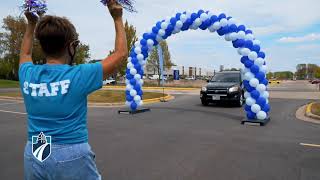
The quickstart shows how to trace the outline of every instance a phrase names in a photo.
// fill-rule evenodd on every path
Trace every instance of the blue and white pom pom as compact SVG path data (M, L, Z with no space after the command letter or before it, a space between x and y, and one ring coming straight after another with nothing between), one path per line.
M116 0L123 8L130 12L137 12L135 8L133 7L134 1L132 0ZM110 0L101 0L101 4L102 2L105 6L108 5L109 1Z
M47 5L45 0L25 0L23 5L22 6L24 12L29 12L36 16L38 16L38 14L44 14L47 10Z

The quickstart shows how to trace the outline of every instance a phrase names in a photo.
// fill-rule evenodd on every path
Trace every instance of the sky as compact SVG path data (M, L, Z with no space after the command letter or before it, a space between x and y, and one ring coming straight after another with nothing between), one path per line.
M253 30L255 37L262 42L262 50L266 52L269 71L281 71L288 70L295 71L296 64L303 63L311 63L320 65L320 15L319 10L320 4L320 0L242 0L240 1L228 0L136 0L135 6L139 13L134 13L124 12L124 18L137 28L138 36L140 36L154 25L158 21L174 15L178 12L190 11L191 12L196 12L200 9L212 11L215 14L226 13ZM92 1L76 0L47 0L49 10L47 14L67 17L74 23L80 36L80 40L90 46L91 59L100 59L106 57L109 51L114 48L114 42L115 34L112 20L106 8L97 0ZM240 58L236 50L232 47L232 43L226 41L215 33L214 35L208 31L196 30L192 30L179 33L168 38L168 43L173 62L178 65L189 66L195 66L210 69L219 69L220 64L228 68L235 67L241 67ZM1 19L9 15L19 16L21 12L19 8L23 1L21 0L1 0L0 13Z

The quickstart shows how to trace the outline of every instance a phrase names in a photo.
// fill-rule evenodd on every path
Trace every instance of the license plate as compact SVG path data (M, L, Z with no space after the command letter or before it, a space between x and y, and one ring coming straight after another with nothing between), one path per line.
M218 95L213 95L212 98L212 100L220 100L220 96Z

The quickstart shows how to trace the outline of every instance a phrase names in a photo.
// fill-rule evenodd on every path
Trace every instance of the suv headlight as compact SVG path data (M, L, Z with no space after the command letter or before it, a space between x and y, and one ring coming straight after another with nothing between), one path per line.
M202 87L201 91L202 90L204 92L208 91L207 90L207 87Z
M229 88L229 93L238 92L239 91L239 87L237 86Z

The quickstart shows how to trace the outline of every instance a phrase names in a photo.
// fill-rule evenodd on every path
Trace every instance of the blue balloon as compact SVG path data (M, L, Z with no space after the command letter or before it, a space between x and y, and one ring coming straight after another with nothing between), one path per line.
M257 99L261 96L260 95L259 91L255 90L254 90L250 92L252 98Z
M251 72L255 74L257 74L259 71L259 66L255 65L252 65L250 68Z
M149 55L148 54L147 52L142 52L143 55L145 59L147 59Z
M250 50L257 52L255 53L259 53L260 49L261 49L259 45L253 45L252 49Z
M250 30L246 30L245 33L248 34L252 34L252 31Z
M140 96L144 95L143 94L143 91L141 90L136 93Z
M246 90L249 92L253 92L251 91L255 90L255 88L249 85L250 86L246 87Z
M132 102L131 107L131 108L134 112L137 108L137 104L134 102Z
M246 112L251 111L251 106L245 105L245 111L248 111Z
M131 60L131 61L133 64L137 64L138 63L138 59L135 57L134 56Z
M253 112L249 111L248 113L247 111L247 118L250 120L252 120L256 118L256 114Z
M252 67L254 63L252 62L254 61L249 60L247 60L244 65L246 66L244 67L251 68L251 65Z
M148 33L144 33L143 35L143 39L148 40L149 38L149 34Z
M130 51L130 57L133 58L134 58L138 55L134 52L134 48L133 46L131 53Z
M166 32L168 32L172 33L172 32L174 29L174 25L169 24L166 30Z
M262 108L266 105L266 99L262 97L259 97L256 102L256 104L260 105L261 109Z
M265 53L261 51L261 52L258 53L258 57L259 57L264 59L265 57Z
M131 101L133 101L133 97L129 95L127 95L126 98L126 100L130 102Z
M243 25L239 25L238 27L238 31L245 31L246 29L247 28Z
M152 32L156 34L158 34L158 33L160 29L161 28L159 28L156 26L152 28Z
M176 25L177 19L173 17L170 19L170 23L174 26Z
M255 75L257 79L258 79L261 84L265 78L265 74L264 73L260 71L261 72L259 72L256 74Z
M133 79L135 77L129 73L130 74L126 74L126 78L129 80Z
M126 90L126 95L129 96L130 95L130 91Z
M253 42L250 40L246 40L245 43L245 47L249 49L251 49L253 46Z
M196 20L194 19L197 19L199 16L195 13L193 13L192 12L191 17L192 22Z
M245 62L249 60L248 56L243 56L241 59L241 63L244 64L245 64Z
M266 112L267 114L270 110L270 105L269 104L265 104L265 105L262 109L262 111Z
M265 79L262 81L262 85L263 84L267 86L269 83L270 82L266 79Z
M147 45L147 41L144 39L143 38L140 42L140 43L142 46L146 46Z
M230 32L237 32L237 26L235 24L231 24L233 25L230 25L229 30L230 28Z
M134 68L138 71L142 70L141 69L141 65L138 63L134 65Z
M199 18L203 12L204 13L206 12L204 10L199 10L197 14L198 14Z
M241 39L236 39L238 40L232 41L234 47L236 48L243 47L245 43L245 40Z
M137 92L141 91L141 86L137 84L134 86L134 88Z
M130 84L134 86L136 85L136 81L133 77L130 81Z
M178 19L179 21L182 14L181 13L177 13L175 17L176 17L177 21Z
M141 49L142 52L148 52L148 46L142 46Z
M199 27L200 29L205 30L211 25L211 23L210 19L208 19L202 23Z
M222 27L218 30L217 31L218 35L222 36L228 33L229 29L228 25L223 27Z
M213 15L213 17L212 15L210 19L212 24L218 21L218 17L215 15Z
M233 17L230 16L226 18L228 19L226 20L229 20Z
M162 23L160 21L156 23L156 27L160 30L161 29L161 25Z
M226 15L223 13L221 13L218 17L219 21L224 18L226 18Z
M138 75L139 73L142 77L144 74L144 70L142 68L138 71Z

